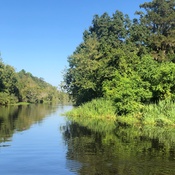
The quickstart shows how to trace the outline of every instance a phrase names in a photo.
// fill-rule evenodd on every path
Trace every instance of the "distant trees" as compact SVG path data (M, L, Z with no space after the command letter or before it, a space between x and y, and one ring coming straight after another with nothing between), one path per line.
M15 72L14 68L8 65L5 65L1 59L0 64L0 105L5 105L9 103L14 103L18 101L17 97L18 93L17 82L17 74Z
M15 72L15 70L12 66L4 64L1 59L0 64L0 105L5 105L12 104L18 102L40 103L42 103L48 101L56 101L61 102L62 99L67 98L65 93L59 92L56 87L54 87L46 82L41 78L36 77L34 76L30 73L25 71L26 70L22 70L19 72Z
M140 108L143 104L156 102L163 99L168 99L175 100L175 20L175 4L174 0L153 0L152 2L144 3L139 7L144 8L145 12L135 12L141 17L138 19L130 20L128 16L117 10L111 17L106 13L100 16L95 15L92 21L92 25L83 33L83 41L76 49L72 55L68 58L69 66L64 76L65 88L72 97L77 105L100 97L112 99L116 107L116 110L119 115L126 114Z

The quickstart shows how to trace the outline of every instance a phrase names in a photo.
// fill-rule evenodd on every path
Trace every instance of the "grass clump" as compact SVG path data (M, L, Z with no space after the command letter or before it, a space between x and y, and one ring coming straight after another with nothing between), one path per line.
M78 107L75 107L73 110L66 113L66 116L70 116L79 118L80 117L91 118L99 119L104 120L110 120L114 121L116 118L115 111L115 107L113 106L111 101L103 99L95 99L90 102L88 102Z
M95 99L90 102L88 102L78 107L76 107L72 110L66 113L65 115L70 119L75 122L79 122L78 123L91 129L102 131L103 130L109 130L113 128L114 130L115 126L116 117L115 112L115 107L113 106L111 101L103 99Z
M160 126L175 126L175 105L173 101L167 100L163 100L165 101L161 101L157 104L152 104L145 106L144 110L143 111L143 116L142 121L143 125L147 125Z
M95 99L78 107L72 108L74 109L70 111L65 114L68 118L75 122L79 123L79 124L94 130L104 131L116 128L116 124L120 125L129 126L133 126L138 127L140 128L145 126L158 127L175 127L175 103L172 101L165 100L160 102L156 104L151 104L143 106L140 111L133 112L126 115L118 116L116 114L116 108L113 102L112 101L100 98L101 99Z
M123 124L131 126L140 126L138 127L147 126L158 127L175 126L175 104L173 101L167 100L162 100L164 101L160 101L156 104L151 104L143 106L143 108L138 112L128 114L124 116L117 117L117 122Z

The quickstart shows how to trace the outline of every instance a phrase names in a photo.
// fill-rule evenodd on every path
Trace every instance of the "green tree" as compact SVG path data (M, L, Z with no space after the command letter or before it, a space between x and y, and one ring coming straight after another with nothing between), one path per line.
M69 66L64 76L65 88L69 94L73 97L74 101L78 105L96 98L102 97L112 99L116 107L116 112L121 115L132 112L139 108L142 104L159 102L157 101L168 98L174 100L175 89L174 80L175 75L174 70L175 52L175 13L174 0L154 0L151 2L147 2L139 6L144 9L144 12L135 12L141 17L138 19L134 19L132 23L128 16L117 10L111 17L106 13L100 16L99 15L95 15L92 21L92 25L83 34L83 41L77 48L73 54L68 58Z
M1 60L0 63L0 104L5 105L7 105L9 103L14 103L18 101L18 100L17 96L19 92L17 86L17 75L14 68L13 67L9 65L5 65Z
M103 96L103 92L102 87L103 81L107 79L111 79L113 76L113 72L115 72L115 63L113 65L113 59L115 61L115 50L120 47L122 47L122 42L123 44L128 36L128 33L130 25L131 24L128 16L123 14L122 12L116 11L111 18L106 12L102 16L95 15L89 30L84 32L83 37L84 41L78 46L76 50L68 59L69 64L69 68L64 76L65 85L65 89L67 90L69 94L73 96L74 101L78 104L89 101L95 98Z
M144 2L146 3L140 5L140 7L144 9L146 12L146 14L142 13L139 13L141 18L141 22L150 30L150 35L147 39L147 43L146 43L151 49L155 59L160 61L165 60L169 60L175 61L174 55L172 58L170 55L174 54L175 48L175 20L174 22L175 16L175 1L173 0L154 0L151 2Z
M18 80L19 94L20 92L19 99L20 101L25 102L37 103L47 101L58 101L59 99L59 93L56 87L54 87L46 82L45 82L43 78L39 78L34 76L30 73L25 71L26 70L21 70L18 74Z
M99 44L95 36L94 38L89 38L77 48L73 55L68 58L69 65L70 67L67 71L64 78L65 80L66 85L65 87L69 94L73 95L74 101L78 104L88 101L98 96L98 90L96 85L98 80L98 74L95 73L97 73L100 62L98 60L100 59L101 55L98 50Z

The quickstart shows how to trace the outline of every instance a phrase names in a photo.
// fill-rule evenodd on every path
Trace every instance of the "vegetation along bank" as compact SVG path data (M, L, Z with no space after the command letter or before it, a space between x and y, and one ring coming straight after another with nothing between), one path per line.
M35 103L54 102L64 102L68 101L68 96L64 92L58 91L57 87L55 87L46 82L41 78L36 77L34 76L30 73L25 71L26 70L21 70L20 72L16 72L14 68L12 66L4 64L2 60L0 60L0 105L19 104Z
M75 104L79 106L66 115L82 118L104 118L108 121L113 120L115 115L115 121L125 124L135 125L175 126L175 120L174 104L175 96L175 9L175 0L153 0L150 2L146 2L140 5L140 11L136 11L137 18L131 20L128 15L117 10L111 17L106 12L100 16L96 15L93 17L92 24L89 29L84 31L82 43L76 49L72 55L68 59L69 66L64 76L64 88L72 98Z

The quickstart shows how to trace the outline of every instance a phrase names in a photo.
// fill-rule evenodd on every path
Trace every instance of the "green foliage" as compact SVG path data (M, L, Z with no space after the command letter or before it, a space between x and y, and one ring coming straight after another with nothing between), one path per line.
M147 38L147 42L146 43L151 49L155 59L161 60L169 60L168 54L174 54L175 48L175 20L174 22L175 14L175 4L174 0L154 0L151 2L144 2L146 3L140 5L140 7L145 9L146 13L145 15L141 14L141 20L142 24L148 28L150 34Z
M66 97L66 93L62 93L57 90L57 88L45 82L42 78L38 78L34 76L31 73L27 73L24 69L19 72L15 72L15 70L12 66L8 65L5 65L1 59L0 64L0 105L3 105L14 104L18 102L38 103L58 101L59 103L64 97L65 96ZM68 98L64 98L67 99L69 99Z
M159 103L155 105L156 104L147 105L143 110L143 114L142 123L145 125L150 125L163 127L164 126L175 126L175 106L174 102L173 102L169 100L163 100L165 101L160 101Z
M150 84L150 88L149 88L152 93L152 96L151 101L155 102L161 100L168 98L175 100L174 99L175 91L174 87L175 87L174 81L175 83L175 64L171 62L166 62L158 63L154 60L148 55L146 55L142 57L136 68L136 70L143 81L148 83Z
M100 16L99 15L95 15L92 22L92 26L90 26L89 31L89 35L91 35L95 33L97 37L100 42L106 45L108 45L108 44L114 47L116 47L120 46L123 41L128 37L128 30L131 24L131 22L128 15L125 15L121 12L117 10L111 17L106 13Z
M79 104L83 102L88 101L98 96L98 87L95 85L99 82L95 82L98 81L98 69L100 65L98 61L99 58L100 60L101 55L98 51L99 43L96 38L95 36L94 38L90 38L88 39L78 47L75 53L71 56L70 56L68 60L70 67L67 71L66 76L65 74L66 89L73 97L77 104Z
M116 72L116 76L115 77L112 81L108 81L104 82L103 86L104 92L104 96L109 99L112 99L115 103L117 115L118 114L120 115L129 113L140 110L141 106L142 108L141 102L144 102L149 101L149 100L152 96L151 92L149 90L149 84L145 82L142 81L138 75L132 75L131 77L123 76L118 72Z
M8 94L4 92L0 92L0 104L3 105L7 105L9 102L9 98L8 100L9 96Z
M132 23L128 16L117 10L111 17L106 13L100 16L99 15L95 15L92 21L92 25L83 33L83 41L77 48L73 54L68 58L69 66L64 76L65 84L65 88L72 97L76 104L79 105L100 97L112 100L116 108L115 112L119 115L127 115L142 110L143 106L150 103L156 103L161 100L168 99L175 100L175 66L174 62L175 58L175 5L174 0L154 0L151 2L147 2L139 6L144 9L144 12L135 12L141 17L138 19L134 19Z
M78 107L75 107L73 110L66 113L67 116L71 116L73 115L75 117L81 118L81 116L86 116L86 120L88 118L98 118L102 120L106 120L107 117L109 121L110 120L113 120L115 117L115 108L110 100L103 99L99 98L101 99L95 99L90 102L84 104Z
M95 99L90 102L86 103L81 106L75 108L71 111L70 111L65 114L64 115L68 116L72 121L80 123L84 126L88 127L89 128L98 128L95 130L99 131L101 130L105 131L110 130L115 128L115 122L116 118L115 111L115 105L114 107L112 101L103 99Z
M172 101L167 99L165 100L160 101L156 104L148 104L143 106L140 110L140 111L135 110L133 113L130 113L124 116L117 117L116 120L120 125L135 126L140 128L149 127L147 128L160 127L173 127L174 129L175 123L175 103Z
M157 73L152 76L152 89L154 94L154 98L158 99L168 99L166 98L173 99L174 101L175 97L175 88L174 90L175 84L175 64L173 63L169 63L165 62L160 65L157 70Z
M48 102L55 101L59 101L59 92L56 87L54 87L46 82L41 78L36 77L29 73L24 70L21 70L18 74L18 79L19 99L20 102L41 103L39 102L43 103L45 101L50 101Z

